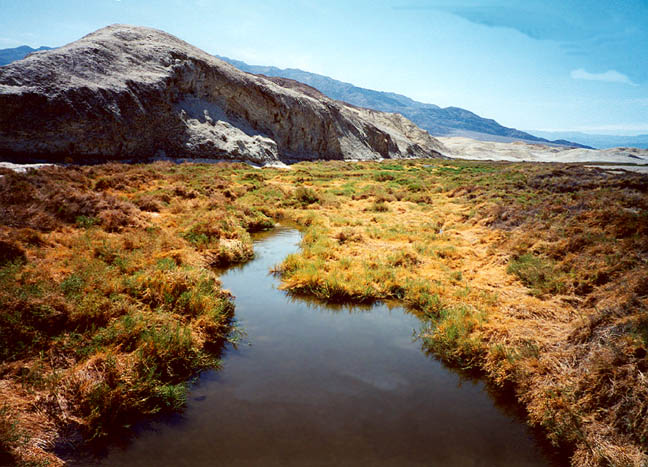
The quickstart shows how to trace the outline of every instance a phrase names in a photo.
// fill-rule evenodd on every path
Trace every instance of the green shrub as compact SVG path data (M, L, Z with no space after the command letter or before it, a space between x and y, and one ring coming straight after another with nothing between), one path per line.
M87 229L93 226L99 222L96 218L83 215L81 215L76 217L75 222L78 227Z
M473 331L481 326L484 317L482 312L468 306L453 306L451 307L442 307L439 311L437 316L432 318L432 322L423 336L423 340L427 349L442 357L445 361L461 365L466 369L473 367L478 357L480 345L479 338L473 335Z
M320 198L318 194L312 189L307 187L300 187L295 190L295 199L303 205L307 205L320 202Z
M564 284L560 279L560 275L551 261L531 254L524 254L512 260L507 269L508 272L517 276L526 286L530 288L533 295L540 296L546 294L553 294L562 292L565 288Z
M377 173L373 175L374 180L379 181L389 181L395 179L394 175L389 172L383 171Z
M65 296L69 298L74 297L79 295L84 285L84 281L83 278L76 274L72 274L62 281L60 287Z

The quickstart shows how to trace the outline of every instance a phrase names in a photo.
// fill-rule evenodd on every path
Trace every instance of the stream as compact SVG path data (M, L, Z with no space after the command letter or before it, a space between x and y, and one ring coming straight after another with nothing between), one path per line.
M553 463L523 421L491 397L482 381L464 378L424 352L415 337L422 325L418 318L400 308L374 307L335 307L293 297L278 289L280 280L268 272L270 268L298 249L300 234L296 229L281 227L256 237L254 261L227 270L221 277L223 286L235 295L237 324L246 332L237 346L228 345L220 370L203 373L189 391L186 409L180 414L136 425L132 440L108 448L96 462L106 466L284 466L323 465L383 466L434 465L446 466L549 465Z

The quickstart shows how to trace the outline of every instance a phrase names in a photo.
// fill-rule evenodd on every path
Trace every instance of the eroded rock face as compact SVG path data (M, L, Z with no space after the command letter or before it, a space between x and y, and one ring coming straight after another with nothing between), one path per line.
M245 73L173 36L158 30L140 27L112 25L56 50L35 53L20 61L0 68L0 156L87 159L134 159L160 156L239 159L259 163L313 159L367 159L416 157L440 157L444 149L442 144L401 116L362 109L329 99L313 89L295 82L276 82L264 77Z

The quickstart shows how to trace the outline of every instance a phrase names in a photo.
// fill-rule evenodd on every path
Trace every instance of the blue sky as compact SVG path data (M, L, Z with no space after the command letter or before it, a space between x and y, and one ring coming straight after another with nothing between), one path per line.
M235 58L253 64L300 68L373 89L397 92L424 102L445 106L459 106L519 129L577 130L595 133L635 134L648 133L648 0L531 0L523 1L501 0L486 1L360 0L228 0L0 0L0 49L24 44L60 46L106 25L119 22L160 28L212 53Z

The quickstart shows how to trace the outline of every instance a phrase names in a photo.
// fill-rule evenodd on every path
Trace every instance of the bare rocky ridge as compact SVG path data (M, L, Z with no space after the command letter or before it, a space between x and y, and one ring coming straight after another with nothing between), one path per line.
M313 86L329 97L363 107L385 112L401 114L434 136L461 136L478 140L507 142L516 141L526 141L532 143L540 143L558 146L585 147L577 143L563 140L550 141L516 129L504 127L494 120L481 117L465 109L454 107L442 108L436 105L419 102L399 94L366 89L322 75L292 68L284 69L268 66L250 65L244 62L226 57L218 56L223 60L246 72L276 77L289 78Z
M440 157L444 149L441 143L402 117L358 108L330 99L313 89L295 82L281 82L245 73L173 36L154 29L113 24L56 50L35 53L0 70L0 156L54 159L70 158L76 160L134 159L165 156L237 159L260 163L314 159L370 159L416 157Z

